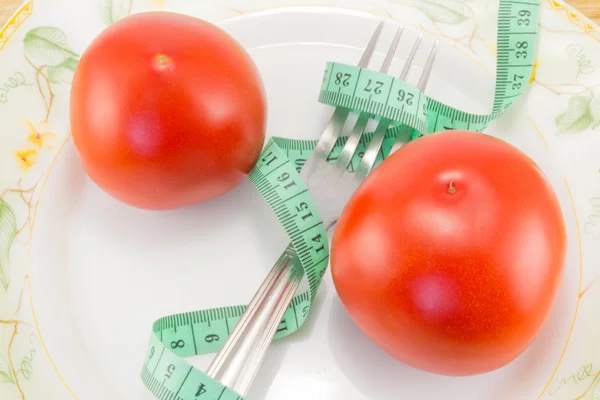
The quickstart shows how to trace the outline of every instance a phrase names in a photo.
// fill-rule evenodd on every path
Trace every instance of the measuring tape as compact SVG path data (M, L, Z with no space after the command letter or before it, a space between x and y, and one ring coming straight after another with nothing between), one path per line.
M182 357L217 351L225 341L245 310L245 306L235 306L171 315L155 322L147 358L142 373L142 379L149 389L160 399L195 399L204 395L203 399L233 400L241 397L187 363ZM309 192L297 171L296 165L274 141L270 140L250 174L250 180L282 224L294 247L309 283L309 290L294 297L277 331L276 337L283 337L298 329L306 319L329 260L328 238L323 222Z
M319 96L319 101L332 106L340 106L372 114L377 118L385 118L394 121L393 126L407 125L413 128L413 139L425 134L450 129L459 129L475 131L482 131L513 105L526 89L529 80L534 59L539 17L539 1L529 0L500 0L497 41L498 49L494 103L490 114L472 114L449 106L428 97L412 84L379 72L351 65L333 62L327 63Z
M284 337L297 330L307 318L314 298L329 261L329 253L327 235L320 214L298 173L318 141L271 138L250 175L250 180L278 217L295 248L308 280L309 290L294 297L283 318L275 337ZM183 357L218 351L245 310L246 306L233 306L178 314L162 318L155 322L142 373L142 381L158 399L165 400L209 399L236 400L243 398L188 364ZM350 170L355 170L372 137L371 132L360 139L356 155L349 166ZM388 155L396 137L392 132L387 132L382 145L382 150L375 161L377 166ZM339 139L328 158L329 162L335 162L348 138L344 137Z
M498 23L498 54L496 86L492 113L483 115L472 114L448 106L426 96L413 85L390 76L363 68L334 62L327 62L319 97L320 102L336 107L345 107L357 112L368 112L376 119L385 118L394 121L386 135L374 166L381 163L389 153L399 128L405 125L413 128L413 139L425 134L450 129L483 130L509 108L525 90L531 74L536 43L540 2L531 0L500 0ZM287 233L298 255L295 261L301 263L308 281L308 290L294 297L284 316L275 335L276 339L289 335L301 327L308 317L314 299L329 261L328 239L321 217L299 173L318 141L271 138L249 176L251 182L275 214ZM244 398L188 363L185 357L219 351L247 307L239 305L172 315L160 319L153 324L152 333L141 375L143 383L159 400L243 400ZM350 172L355 170L372 137L372 133L363 135L356 153L349 166ZM344 136L338 140L327 161L335 162L346 140Z

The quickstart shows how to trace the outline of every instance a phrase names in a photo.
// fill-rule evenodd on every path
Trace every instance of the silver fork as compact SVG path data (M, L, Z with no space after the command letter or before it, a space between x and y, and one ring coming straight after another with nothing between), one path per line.
M246 395L260 367L284 314L299 286L304 273L291 243L284 251L253 298L229 337L207 370L207 374L242 395ZM355 173L347 172L347 168L355 154L361 138L371 117L369 113L361 113L358 117L340 155L334 164L330 164L327 159L342 131L351 110L337 106L319 141L300 173L313 197L330 236L332 227L351 195L372 170L391 120L381 119ZM358 67L367 67L371 58L384 25L383 20L377 27L359 61ZM425 90L437 52L439 42L436 41L430 53L418 84L420 90ZM382 73L387 73L404 29L399 27L380 69ZM423 37L422 33L414 44L399 79L406 80ZM391 150L395 150L408 140L412 127L402 127Z

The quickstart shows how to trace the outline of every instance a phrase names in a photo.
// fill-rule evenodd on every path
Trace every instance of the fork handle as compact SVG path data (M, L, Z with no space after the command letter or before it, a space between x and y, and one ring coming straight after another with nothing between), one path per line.
M302 279L304 273L294 247L290 243L273 267L243 314L240 320L235 326L231 334L207 370L207 374L238 393L245 396L262 363L279 325Z

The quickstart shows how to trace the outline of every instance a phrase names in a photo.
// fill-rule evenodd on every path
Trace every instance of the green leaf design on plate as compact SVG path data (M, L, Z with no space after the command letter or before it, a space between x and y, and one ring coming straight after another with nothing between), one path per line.
M600 126L600 100L592 100L590 103L590 110L593 122L593 124L592 128L594 129Z
M590 106L592 98L587 96L573 95L569 101L568 107L567 111L559 115L556 119L556 124L558 129L558 133L577 133L586 130L593 122L592 112Z
M16 236L16 217L10 205L0 198L0 283L6 292L8 288L10 280L9 267L9 255L12 244Z
M15 383L13 375L10 367L8 362L4 356L0 356L0 383L10 383L14 384Z
M473 17L473 11L470 6L459 0L414 0L412 3L413 7L417 8L429 17L434 22L446 24L459 24Z
M48 66L48 77L51 83L55 84L64 83L71 83L75 71L79 61L78 59L70 57L61 63L55 66Z
M118 20L124 17L128 14L127 8L124 1L120 0L105 0L102 9L102 18L103 22L107 25L111 25Z
M69 58L77 58L78 54L71 49L68 43L67 38L63 31L57 28L51 27L38 27L27 32L24 39L24 43L25 53L29 56L44 64L51 65L57 65L63 62Z

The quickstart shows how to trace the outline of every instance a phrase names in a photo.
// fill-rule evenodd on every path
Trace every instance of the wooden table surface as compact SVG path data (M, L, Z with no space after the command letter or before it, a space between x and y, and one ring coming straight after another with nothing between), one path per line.
M575 7L597 23L600 24L600 0L568 0L567 2ZM3 26L20 4L22 4L23 0L0 0L0 28Z

